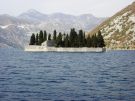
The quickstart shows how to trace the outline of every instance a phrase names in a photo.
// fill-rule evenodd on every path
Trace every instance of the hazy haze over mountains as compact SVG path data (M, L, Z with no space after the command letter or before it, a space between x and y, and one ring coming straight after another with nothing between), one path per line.
M105 20L105 18L98 17L100 16L106 17L107 16L111 16L126 6L132 3L135 0L54 0L12 0L12 2L9 2L9 0L1 0L0 3L0 9L1 7L0 14L0 46L4 46L5 47L9 46L14 47L22 47L27 43L28 45L29 37L33 32L36 33L40 31L38 30L47 30L47 32L52 33L52 32L55 28L57 31L68 32L71 28L75 27L77 29L82 29L86 31L87 32L94 28L98 25L103 21ZM108 34L111 30L116 31L114 27L113 26L114 30L109 27L106 31L105 29L106 33L103 31L105 37L107 35L111 40L110 34ZM132 16L131 16L128 21L130 24L132 17ZM110 22L115 25L117 25L114 21ZM117 43L120 41L114 40L112 41ZM118 21L118 25L119 25L123 22ZM55 12L65 12L63 13L53 13ZM96 16L94 16L90 14L94 14ZM30 9L33 8L37 10ZM122 16L120 14L119 18ZM124 21L124 19L120 19L122 20ZM126 23L124 22L122 23L124 24ZM45 13L40 13L43 12ZM11 15L6 15L9 14ZM81 14L83 15L78 15Z
M98 18L90 14L86 14L77 16L60 13L56 13L48 15L47 14L43 14L33 9L32 9L25 12L16 17L11 16L6 14L2 15L0 15L0 46L5 47L5 46L16 47L24 47L24 45L28 44L29 38L29 37L33 32L36 33L40 31L41 30L45 30L49 33L52 33L55 28L58 32L70 32L68 31L72 28L76 28L77 30L82 29L86 31L89 31L96 26L102 22L105 18Z

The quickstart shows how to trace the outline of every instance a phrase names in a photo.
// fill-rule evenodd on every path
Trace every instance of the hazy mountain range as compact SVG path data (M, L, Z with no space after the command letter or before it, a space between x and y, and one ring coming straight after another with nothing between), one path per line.
M94 29L88 33L89 35L97 33L100 29L102 33L102 35L103 35L106 42L107 47L116 49L117 48L132 48L130 49L134 48L135 50L135 2L133 3L117 13L113 16L106 20Z
M89 31L105 20L105 18L98 18L90 14L85 14L77 16L60 13L56 13L48 15L47 14L43 14L37 11L32 9L19 15L20 16L15 17L5 14L4 15L0 15L0 47L24 47L24 45L28 44L29 39L30 35L34 32L35 33L39 32L41 30L45 30L49 33L52 33L55 28L58 32L70 32L68 31L72 28L76 28L77 30L82 29L86 31L86 32Z
M23 13L16 17L11 16L6 14L2 15L0 15L0 47L23 47L27 44L29 43L29 38L32 33L36 33L40 31L41 30L45 30L49 33L52 33L55 28L58 32L69 32L71 28L76 28L77 30L82 29L86 31L88 35L94 34L101 30L102 34L104 37L107 47L112 48L135 48L135 2L120 11L113 16L107 19L105 18L99 18L94 16L90 14L85 14L77 16L60 13L56 13L48 15L47 14L43 14L33 9Z

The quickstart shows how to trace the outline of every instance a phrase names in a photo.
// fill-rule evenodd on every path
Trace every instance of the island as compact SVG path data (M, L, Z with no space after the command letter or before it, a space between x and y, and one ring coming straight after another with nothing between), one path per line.
M104 52L105 50L105 43L102 35L100 30L97 34L86 36L85 32L83 30L79 30L78 33L73 27L70 31L70 33L67 33L67 34L59 32L57 36L57 30L54 30L53 34L47 34L47 32L42 30L38 33L36 35L34 32L31 36L29 45L25 47L25 51L38 52Z

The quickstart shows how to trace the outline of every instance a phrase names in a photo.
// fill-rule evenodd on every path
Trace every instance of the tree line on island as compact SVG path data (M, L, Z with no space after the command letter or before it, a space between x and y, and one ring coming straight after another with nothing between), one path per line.
M33 33L30 39L30 41L29 45L40 45L44 42L48 40L51 40L55 42L55 47L105 47L105 43L102 34L101 36L101 31L98 31L98 34L93 35L91 36L87 36L86 38L85 32L83 30L79 30L79 32L77 33L74 28L72 29L71 29L69 34L67 34L59 32L57 36L57 32L58 31L54 30L53 34L51 34L49 33L48 35L46 31L42 31L42 29L39 33L35 34Z

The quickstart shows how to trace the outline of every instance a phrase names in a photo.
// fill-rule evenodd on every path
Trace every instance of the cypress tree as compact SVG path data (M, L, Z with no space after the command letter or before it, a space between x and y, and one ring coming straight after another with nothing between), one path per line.
M40 46L43 42L44 41L43 36L43 31L41 30L39 34L39 44Z
M79 30L78 40L79 46L79 47L83 47L83 42L84 38L83 34L83 30Z
M87 40L85 36L85 32L83 32L83 47L85 47L87 43Z
M38 32L36 35L35 44L38 45L39 45L39 39Z
M47 35L46 31L44 31L44 34L42 30L41 30L39 34L37 33L35 38L35 36L34 32L31 36L29 45L40 45L45 41L48 39L49 40L53 39L54 40L57 47L87 47L85 46L90 47L105 47L105 43L102 35L100 30L99 30L97 35L95 34L91 36L93 37L88 36L86 39L85 34L86 33L82 31L84 30L79 30L78 34L73 27L72 29L71 29L69 34L64 34L62 35L61 31L58 35L57 37L57 33L55 29L53 33L53 38L51 38L51 34L50 33L47 38Z
M33 33L30 39L30 41L29 45L35 45L35 34Z
M97 47L98 41L96 34L92 36L92 47Z
M48 35L48 40L51 40L51 34Z
M55 31L54 29L53 36L53 40L56 41L57 35L56 29Z
M74 47L79 47L79 41L78 34L75 34L74 45Z
M98 31L97 40L98 38L98 45L96 46L101 47L105 47L105 43L102 35L101 36L101 31Z
M60 32L57 38L57 44L56 42L57 46L58 47L62 47L62 36L61 32Z
M44 31L44 36L43 40L46 41L47 39L47 33L48 32Z
M68 34L67 34L64 40L64 45L65 47L69 47L69 38Z
M78 35L76 31L75 30L74 28L74 45L72 46L77 47L79 46L78 41Z
M91 38L89 35L87 38L87 47L92 47L92 43Z
M70 39L70 45L72 48L74 39L73 34L73 29L71 29L70 32L69 41Z
M71 48L72 47L76 47L77 43L77 39L78 39L77 33L74 28L72 30L71 28L69 39Z

